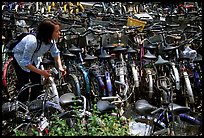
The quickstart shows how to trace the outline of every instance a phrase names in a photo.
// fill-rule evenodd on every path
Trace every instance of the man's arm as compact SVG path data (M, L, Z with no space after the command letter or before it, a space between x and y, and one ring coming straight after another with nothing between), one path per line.
M59 69L62 73L62 75L63 77L66 73L65 69L63 68L60 56L56 56L55 58L54 56L54 59L57 64Z

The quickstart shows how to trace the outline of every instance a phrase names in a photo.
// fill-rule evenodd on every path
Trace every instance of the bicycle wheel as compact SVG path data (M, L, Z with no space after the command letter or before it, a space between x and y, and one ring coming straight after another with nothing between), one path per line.
M129 64L128 63L127 70L129 75L134 77L131 77L128 79L127 80L129 88L129 90L130 94L129 95L131 94L131 96L128 100L128 102L131 104L133 104L142 97L140 97L140 93L139 86L140 88L139 79L139 74L137 69L136 68L138 67L133 66Z
M78 69L76 73L79 80L80 87L81 93L81 95L85 96L87 101L87 105L86 109L89 110L92 108L91 92L90 80L87 72L84 71L86 70L84 70L80 68L81 69Z
M22 126L20 126L16 131L15 129L15 133L14 131L15 136L37 136L38 135L38 131L39 131L36 125L31 123L24 123L26 124L22 124Z
M139 98L140 98L139 94L139 90L138 87L136 87L133 79L131 77L128 81L128 85L130 86L129 89L130 89L130 93L132 93L132 95L129 99L128 102L132 104L136 102L138 99Z
M184 102L183 100L185 106L190 107L193 111L195 107L194 104L194 96L192 90L191 84L189 78L186 78L182 77L181 80L182 80L181 83L181 91L184 98Z
M142 71L142 75L141 82L142 82L140 87L141 89L141 94L140 94L143 98L144 99L145 99L151 102L152 103L159 103L160 97L157 97L161 95L160 94L159 95L155 89L154 91L155 75L152 73L154 73L153 69L149 68L143 68ZM142 94L142 92L144 93L146 94Z
M202 107L202 93L201 82L200 78L201 78L198 72L195 71L193 75L194 76L192 76L189 78L191 83L192 88L194 97L195 99L195 107L196 111L200 112L200 111Z
M6 87L2 87L2 104L8 101L9 100L8 97L7 92L5 88Z
M6 65L5 64L9 57L7 53L7 49L5 45L6 44L2 44L2 65ZM3 72L3 67L5 66L2 66L2 70Z
M61 85L61 91L59 91L60 95L60 96L68 92L73 93L74 93L75 96L81 96L81 93L79 81L76 75L72 74L67 74L69 75L64 76L64 79L62 84Z
M3 85L6 89L7 97L7 99L11 98L11 99L17 94L15 93L17 82L18 84L18 81L15 70L13 63L13 59L12 57L10 58L9 59L4 66L2 80L3 78Z
M90 78L91 91L91 95L90 95L91 97L89 101L90 104L93 105L97 103L97 101L98 101L102 98L100 97L107 96L105 95L107 94L102 92L106 91L105 88L105 85L103 89L105 90L102 90L102 86L100 84L99 79L95 78L97 77L93 75L91 75Z

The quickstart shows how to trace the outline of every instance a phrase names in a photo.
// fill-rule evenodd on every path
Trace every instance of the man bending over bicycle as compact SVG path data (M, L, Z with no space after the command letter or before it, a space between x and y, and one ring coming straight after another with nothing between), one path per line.
M36 36L31 34L25 36L14 48L12 52L13 52L14 58L14 66L15 68L18 81L17 89L19 89L30 81L34 84L41 83L41 75L47 78L51 75L49 70L44 70L40 69L40 60L42 56L50 50L51 54L55 61L58 66L59 70L62 74L63 77L66 73L65 69L63 68L60 56L60 52L56 44L56 39L58 39L60 35L60 26L61 26L59 22L53 19L45 19L38 25ZM37 98L37 97L40 93L41 89L38 87L34 87L31 89L31 93L30 100L33 100ZM18 99L23 102L27 101L28 97L28 92L25 92L20 95Z

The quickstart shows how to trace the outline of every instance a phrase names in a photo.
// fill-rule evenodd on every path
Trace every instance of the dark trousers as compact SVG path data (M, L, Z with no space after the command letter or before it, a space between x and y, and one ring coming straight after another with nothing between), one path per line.
M19 91L25 84L26 84L30 82L32 82L32 84L40 84L41 82L41 75L40 75L36 73L31 71L29 72L27 72L22 69L21 68L18 64L16 60L15 59L14 57L14 65L16 73L18 80L17 86L16 86ZM42 86L40 85L35 86L31 87L30 100L31 101L37 98L38 95L40 95L40 91L42 90ZM18 99L19 101L24 102L28 101L29 95L29 89L25 89L20 95L19 93Z

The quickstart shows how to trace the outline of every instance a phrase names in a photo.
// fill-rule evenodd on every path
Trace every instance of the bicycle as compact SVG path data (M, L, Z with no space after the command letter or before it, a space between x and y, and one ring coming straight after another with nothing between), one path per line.
M184 136L191 135L195 135L199 136L202 135L201 128L202 130L202 124L201 119L190 114L190 109L189 107L181 106L177 104L171 102L164 105L160 107L152 106L154 105L149 104L149 102L143 99L137 101L135 107L136 107L136 111L138 114L137 118L135 118L135 122L131 122L130 125L130 129L138 132L133 133L145 136L181 136L186 135ZM137 131L137 129L141 129L139 130ZM140 125L141 127L137 126Z
M27 83L29 84L25 84L20 90L16 92L17 94L17 95L8 101L3 104L2 105L2 116L3 114L2 123L2 134L5 135L14 135L15 131L12 131L26 124L29 124L29 122L36 123L37 119L34 121L35 116L38 116L39 118L39 112L38 112L41 107L41 103L39 101L33 102L33 105L27 102L28 103L23 103L18 100L18 96L27 89L29 89L33 87L39 86L39 84L35 84ZM36 127L34 126L33 126L34 128Z
M21 93L25 92L26 89L29 89L33 87L39 86L42 84L33 84L29 83L24 85L17 93L19 94L8 102L2 105L3 109L4 108L3 112L7 112L4 114L10 114L14 110L15 114L12 114L15 116L8 116L7 115L9 123L5 118L4 124L5 122L5 125L14 125L15 120L11 120L9 119L14 119L16 118L16 114L20 113L20 116L17 116L19 122L18 123L16 122L15 128L13 127L8 130L12 131L13 130L14 132L19 131L27 133L30 135L33 135L31 129L33 129L37 131L39 135L49 135L49 125L50 127L52 121L57 118L62 118L66 120L67 120L68 125L71 127L75 125L74 123L77 119L77 116L81 118L89 114L86 110L86 99L83 95L77 96L75 96L72 92L68 92L64 94L59 96L57 92L58 92L57 87L53 79L54 75L56 78L56 74L52 74L55 72L57 74L56 69L53 68L51 72L52 76L49 77L48 80L44 80L43 83L44 89L43 87L42 93L35 99L37 100L30 101L28 96L28 100L24 103L20 102L18 98ZM21 108L23 108L23 112L22 110Z

